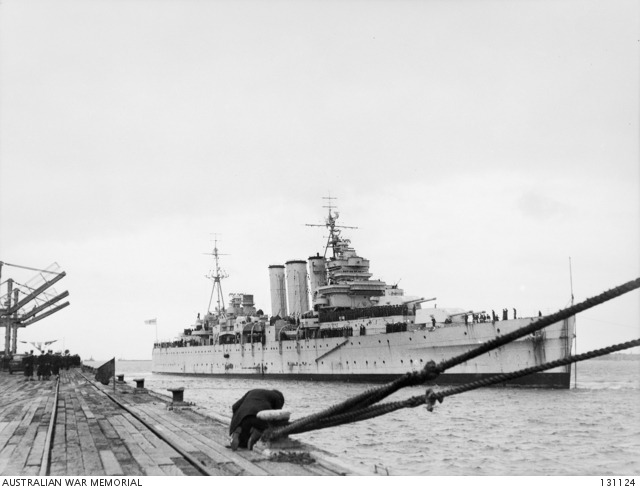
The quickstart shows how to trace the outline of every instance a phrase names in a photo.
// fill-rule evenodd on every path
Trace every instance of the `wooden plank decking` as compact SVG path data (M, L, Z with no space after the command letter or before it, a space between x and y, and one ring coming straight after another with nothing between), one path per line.
M135 390L129 385L119 383L115 394L112 387L103 387L86 378L77 370L61 371L55 426L53 433L49 465L46 469L48 475L125 476L148 475L210 475L324 475L350 474L350 470L327 463L331 458L311 464L299 464L291 462L277 462L271 459L268 451L231 451L228 445L227 425L190 410L167 410L168 404L163 398ZM56 381L28 381L20 374L0 373L0 475L39 475L46 450L45 441L54 407Z

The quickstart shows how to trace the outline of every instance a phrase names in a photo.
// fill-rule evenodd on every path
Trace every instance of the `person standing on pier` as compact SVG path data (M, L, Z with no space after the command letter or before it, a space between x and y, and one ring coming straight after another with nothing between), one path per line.
M26 381L33 381L33 376L34 362L33 349L23 358L24 374Z
M52 354L51 357L51 371L55 379L59 378L59 373L61 365L61 356L58 354Z
M233 404L232 409L233 415L230 426L229 433L231 437L231 448L234 452L240 447L251 450L253 446L259 439L263 432L268 426L267 422L260 420L256 416L260 411L267 410L278 410L282 408L284 404L284 396L279 390L254 389L249 391L239 400Z
M44 374L45 358L45 353L43 352L42 351L38 357L37 370L38 381L44 380L43 379Z
M28 366L29 364L29 354L27 353L22 359L23 373L25 382L29 380Z
M52 351L50 350L45 353L44 357L43 376L43 380L47 381L50 379L51 371Z

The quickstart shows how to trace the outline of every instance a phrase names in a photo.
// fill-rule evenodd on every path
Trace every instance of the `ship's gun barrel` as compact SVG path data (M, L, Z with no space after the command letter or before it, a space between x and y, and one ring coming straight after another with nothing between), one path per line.
M485 313L485 311L478 311L474 312L473 310L470 310L466 312L455 313L448 316L451 317L463 315L473 315L478 314Z
M406 305L414 303L415 304L419 304L425 302L436 300L437 298L433 297L435 298L426 299L422 298L414 300L411 300L403 302L403 305Z

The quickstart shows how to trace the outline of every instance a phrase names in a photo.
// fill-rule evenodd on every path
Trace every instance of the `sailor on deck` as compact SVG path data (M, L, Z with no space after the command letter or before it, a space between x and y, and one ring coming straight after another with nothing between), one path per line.
M256 417L257 413L264 410L278 410L282 408L284 404L284 396L279 390L254 389L249 391L239 400L233 404L232 408L233 416L231 421L229 433L232 437L231 448L234 451L241 447L251 449L258 440L263 431L268 427L267 422L261 420Z

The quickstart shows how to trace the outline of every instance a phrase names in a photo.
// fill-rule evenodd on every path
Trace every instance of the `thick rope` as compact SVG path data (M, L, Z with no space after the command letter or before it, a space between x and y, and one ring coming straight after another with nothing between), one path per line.
M614 345L561 359L549 362L539 366L535 366L511 373L506 373L479 380L466 384L440 391L434 394L443 397L450 396L472 390L482 387L500 383L538 372L593 358L634 347L640 345L640 339Z
M539 372L608 354L640 345L640 339L623 343L554 361L537 366L510 373L501 374L456 387L436 392L428 388L427 394L412 397L401 401L377 405L341 414L318 421L305 427L294 430L291 434L307 432L370 419L405 408L412 408L427 403L427 409L431 411L436 401L442 402L445 397L500 383Z
M640 287L640 278L638 278L570 307L544 317L526 326L505 335L499 336L461 355L442 362L437 365L432 361L428 362L421 371L407 373L390 383L371 389L315 414L305 417L277 430L267 430L263 436L263 440L273 440L290 434L297 433L299 429L335 415L349 412L373 405L393 393L404 387L418 385L434 379L445 370L467 361L506 344L542 329L554 323L561 321L587 309L598 305Z
M410 372L385 385L368 390L347 400L315 414L305 417L275 431L264 431L263 440L270 440L282 437L289 434L298 429L316 421L329 417L333 415L346 412L354 407L359 406L364 402L372 399L377 401L406 386L412 386L415 384L421 384L436 377L439 373L435 372L435 363L431 360L422 371L416 372ZM376 401L366 404L370 405Z
M426 381L434 379L441 373L449 369L520 338L524 337L553 324L571 317L578 313L603 303L635 289L640 288L640 278L638 278L575 305L542 318L526 326L505 335L499 336L461 355L442 362L435 366L427 364L422 370L430 373L423 376L423 372L418 372L415 377L411 377L411 372L396 380L401 382L394 386L395 381L387 385L371 390L369 395L350 405L350 408L335 413L340 413L361 408L372 405L393 393L402 387L422 384Z

